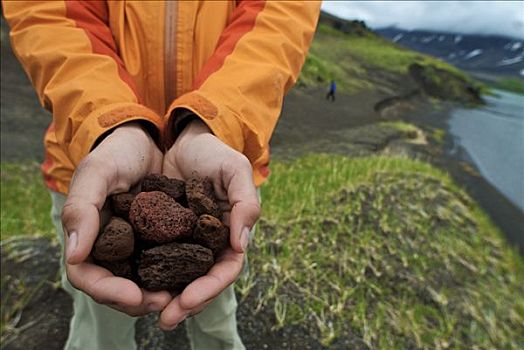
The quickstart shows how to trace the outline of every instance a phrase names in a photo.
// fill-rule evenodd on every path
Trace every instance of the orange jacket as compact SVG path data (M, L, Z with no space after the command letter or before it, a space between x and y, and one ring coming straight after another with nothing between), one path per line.
M173 143L173 123L184 109L194 112L206 123L217 137L249 158L254 168L254 181L259 186L268 175L269 152L268 143L281 110L284 94L294 85L304 60L318 20L320 3L308 1L185 1L181 2L103 1L3 1L3 11L11 29L10 34L13 49L29 76L43 105L54 114L45 137L46 157L42 167L47 187L66 194L75 167L89 152L99 137L120 124L133 120L147 121L157 133L158 140L167 148Z

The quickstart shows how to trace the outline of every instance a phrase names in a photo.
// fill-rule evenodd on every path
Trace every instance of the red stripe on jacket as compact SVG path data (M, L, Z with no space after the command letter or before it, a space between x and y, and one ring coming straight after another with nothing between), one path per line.
M203 67L195 79L194 88L197 89L202 85L209 76L220 69L224 63L225 59L232 53L238 41L247 33L252 30L255 25L256 19L258 15L264 8L266 0L251 1L243 0L237 7L232 14L229 24L221 35L217 44L217 49Z
M108 18L109 18L107 5L105 1L65 1L66 7L66 17L75 21L76 26L83 29L91 42L93 53L105 55L113 58L117 65L120 78L130 87L137 99L137 103L142 103L141 98L138 93L136 86L131 76L126 70L123 62L119 55L114 39L108 24Z

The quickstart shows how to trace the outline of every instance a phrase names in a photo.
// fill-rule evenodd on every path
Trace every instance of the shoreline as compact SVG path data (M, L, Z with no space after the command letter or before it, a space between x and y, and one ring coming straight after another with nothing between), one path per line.
M524 213L499 190L480 174L479 170L466 150L456 143L450 131L449 120L451 116L451 111L458 106L451 104L444 104L440 110L432 110L428 108L414 111L400 119L413 124L428 132L428 127L443 129L445 133L442 144L431 140L429 147L437 148L438 152L430 158L430 162L449 173L452 178L472 197L485 212L493 222L502 232L507 240L509 245L517 249L524 255Z

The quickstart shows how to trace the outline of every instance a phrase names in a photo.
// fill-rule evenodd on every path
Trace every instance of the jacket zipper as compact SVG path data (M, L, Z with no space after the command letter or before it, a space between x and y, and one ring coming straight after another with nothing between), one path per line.
M177 96L177 91L176 56L177 52L176 47L176 37L177 15L177 1L165 1L166 6L165 11L165 69L164 80L165 90L166 110Z

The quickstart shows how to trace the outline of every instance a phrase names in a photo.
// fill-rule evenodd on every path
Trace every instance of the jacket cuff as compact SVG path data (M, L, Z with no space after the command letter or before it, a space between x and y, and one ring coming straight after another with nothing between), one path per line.
M155 142L159 143L159 138L162 134L163 124L162 119L153 111L142 105L134 103L115 103L100 108L90 113L80 126L71 141L67 148L68 154L72 162L76 165L90 152L97 141L102 135L122 124L132 121L140 121L144 122L150 131Z
M233 112L223 105L213 102L196 91L193 91L181 96L173 102L169 108L165 118L167 119L165 124L164 137L166 149L169 149L173 144L177 136L176 131L176 126L180 124L188 115L196 115L207 125L216 137L234 149L242 153L244 149L244 140L242 126L240 122Z

